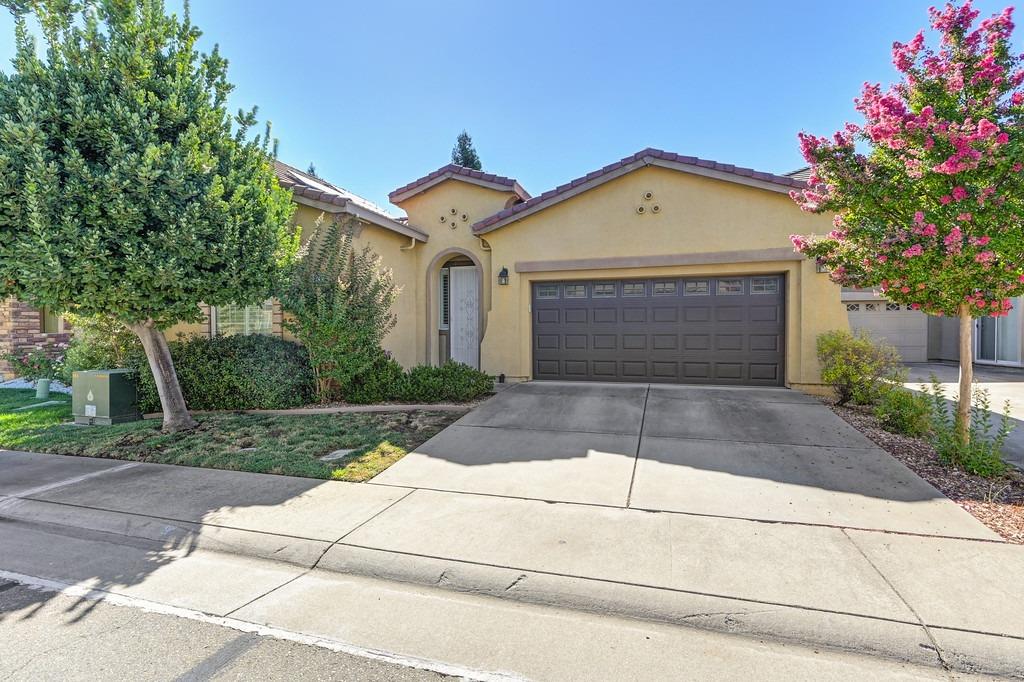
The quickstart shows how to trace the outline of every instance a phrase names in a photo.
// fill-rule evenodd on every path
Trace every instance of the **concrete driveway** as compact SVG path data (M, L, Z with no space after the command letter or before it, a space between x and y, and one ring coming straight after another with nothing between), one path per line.
M537 500L757 520L803 523L961 537L993 538L993 533L855 430L813 397L785 389L535 382L513 386L477 408L373 480L373 484Z

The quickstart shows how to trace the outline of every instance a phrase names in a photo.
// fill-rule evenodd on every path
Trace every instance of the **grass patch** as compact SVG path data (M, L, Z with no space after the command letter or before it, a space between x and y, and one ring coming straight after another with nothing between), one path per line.
M70 398L65 396L50 397L65 404L17 412L13 409L38 402L31 390L0 389L0 448L135 461L362 482L373 477L459 417L460 413L424 411L413 412L298 415L271 415L228 413L195 416L200 425L189 433L162 434L159 419L108 426L78 426L71 424ZM325 463L317 458L339 449L355 449L347 458Z

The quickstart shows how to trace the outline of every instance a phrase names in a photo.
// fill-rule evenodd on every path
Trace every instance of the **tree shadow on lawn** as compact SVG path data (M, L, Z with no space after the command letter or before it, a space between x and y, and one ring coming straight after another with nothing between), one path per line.
M94 589L162 601L150 595L165 588L187 608L189 597L167 586L178 578L194 582L197 591L204 589L201 573L181 578L200 549L285 563L299 571L310 568L333 542L402 495L398 490L377 486L349 486L322 480L359 463L360 451L380 453L395 460L405 451L387 442L388 437L410 447L443 427L455 415L439 414L437 418L394 415L384 419L370 415L319 415L302 417L304 428L288 430L290 417L230 414L202 416L206 429L177 437L159 433L159 423L137 423L106 427L62 426L56 436L23 439L26 444L79 455L102 455L112 447L118 448L118 459L0 450L0 569ZM253 598L275 586L263 571L242 571L228 582L242 595ZM327 464L308 454L299 462L294 454L312 446L328 451L346 447L358 448L347 460ZM17 618L30 618L57 593L37 590L35 606L19 603ZM85 597L76 601L70 625L88 616L96 602ZM208 468L227 465L235 469L280 470L311 477L268 475ZM274 448L260 448L259 436L275 438ZM193 466L167 466L145 462L155 461ZM0 622L15 615L0 611ZM377 473L363 468L361 475ZM256 451L239 452L255 445Z

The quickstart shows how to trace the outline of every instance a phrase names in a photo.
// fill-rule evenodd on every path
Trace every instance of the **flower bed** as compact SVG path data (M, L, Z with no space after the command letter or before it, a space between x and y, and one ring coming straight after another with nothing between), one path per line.
M994 478L986 478L968 473L961 469L952 467L940 461L934 448L924 440L885 431L868 408L853 406L838 406L826 399L826 404L837 414L860 431L871 440L1007 541L1016 544L1024 544L1024 474L1011 467L1007 474Z

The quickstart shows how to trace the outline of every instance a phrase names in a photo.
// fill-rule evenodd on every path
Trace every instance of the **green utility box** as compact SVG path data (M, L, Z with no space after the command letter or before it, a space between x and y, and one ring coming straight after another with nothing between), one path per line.
M107 370L77 371L72 373L72 410L75 424L93 424L108 425L138 420L142 417L139 410L133 369L111 369Z

